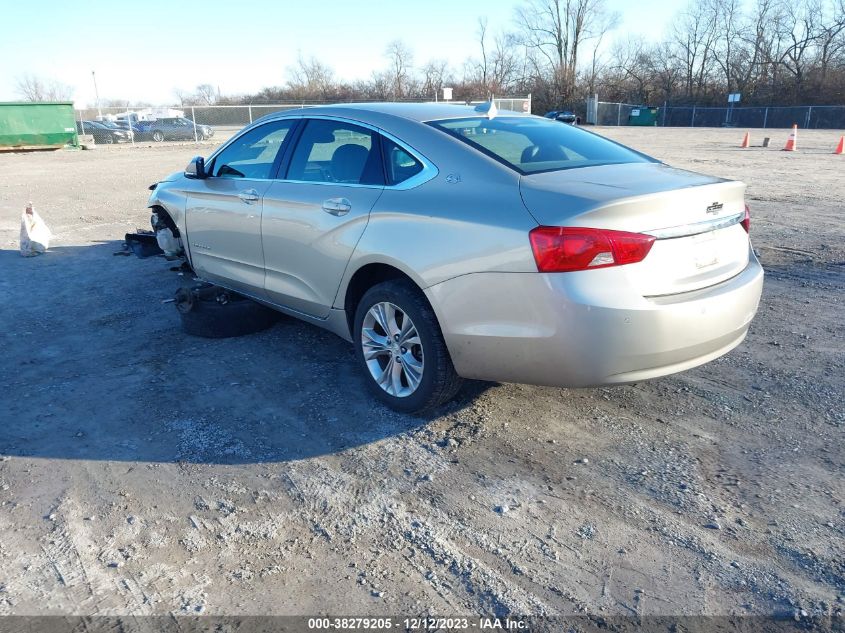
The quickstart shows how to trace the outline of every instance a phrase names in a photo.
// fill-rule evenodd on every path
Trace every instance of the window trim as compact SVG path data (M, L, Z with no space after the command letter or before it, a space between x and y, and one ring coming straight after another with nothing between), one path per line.
M303 116L299 124L296 137L292 141L291 149L276 174L275 180L282 182L301 184L330 185L384 189L387 181L384 166L384 158L381 143L381 132L376 128L353 121L335 117ZM378 161L380 162L383 184L340 183L336 182L287 179L293 156L310 120L323 120L336 121L363 128L373 135L371 149L376 149L379 155Z
M271 165L269 174L267 178L254 178L250 177L238 178L226 178L227 180L242 181L252 181L265 182L275 180L283 159L287 156L289 149L298 138L298 133L301 126L298 117L287 117L263 122L248 126L217 149L210 155L207 162L211 173L215 168L216 159L228 148L245 135L261 127L285 122L289 120L293 122L284 140ZM221 178L223 177L210 175L209 178Z
M284 178L276 178L281 182L297 184L306 184L322 186L340 186L362 188L375 188L387 190L401 191L415 188L435 178L439 173L439 169L421 153L393 135L374 125L350 118L330 115L299 115L302 130L309 119L315 119L333 121L359 126L374 132L379 136L391 140L424 166L419 173L404 181L395 185L381 185L338 183L314 181L291 180ZM299 134L293 141L292 149L287 161L283 166L285 171L280 171L279 175L286 173L289 166L290 157L299 141ZM385 183L387 183L386 167L384 163L384 154L381 150L381 141L379 140Z
M396 188L405 183L412 180L425 171L426 167L424 163L418 157L415 153L407 149L406 145L396 140L391 136L380 133L380 138L382 165L384 176L384 180L386 184L390 181L390 171L388 165L388 154L385 145L385 141L389 141L421 165L422 169L412 176L394 185L390 185L391 188Z
M428 182L439 175L439 169L426 156L404 141L374 125L346 117L314 114L285 115L269 120L259 120L243 129L240 133L230 139L210 155L207 163L213 166L213 162L221 152L243 135L258 126L289 120L295 121L290 134L290 143L285 139L286 148L277 158L278 164L274 164L270 180L295 184L307 184L321 186L337 186L374 188L397 191L410 190ZM288 180L280 176L286 175L293 152L298 143L306 122L311 119L330 120L359 126L371 130L380 136L390 140L399 146L423 165L423 169L419 173L404 181L395 185L377 185ZM384 162L384 154L382 151L382 168L386 169Z

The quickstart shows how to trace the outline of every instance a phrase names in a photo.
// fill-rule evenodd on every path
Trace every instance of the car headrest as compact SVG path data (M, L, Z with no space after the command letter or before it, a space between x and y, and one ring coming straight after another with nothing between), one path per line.
M361 145L349 143L338 147L334 152L331 158L330 167L332 176L336 182L359 183L369 155L369 150Z

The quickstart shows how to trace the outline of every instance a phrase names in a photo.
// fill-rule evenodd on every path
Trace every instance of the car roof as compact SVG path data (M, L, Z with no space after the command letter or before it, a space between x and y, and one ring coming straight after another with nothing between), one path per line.
M369 114L386 115L397 117L419 122L484 116L483 112L476 111L476 105L468 105L438 102L416 103L376 102L378 103L348 103L328 105L322 105L274 113L263 118L274 118L295 115L307 116L312 115L354 116L359 117ZM532 115L524 113L499 109L500 115L527 117Z

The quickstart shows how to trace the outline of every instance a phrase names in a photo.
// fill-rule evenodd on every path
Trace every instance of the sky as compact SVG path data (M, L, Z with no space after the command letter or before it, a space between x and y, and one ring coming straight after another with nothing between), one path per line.
M388 64L383 51L390 40L401 39L409 46L419 67L432 58L448 60L453 68L460 68L466 58L479 54L476 33L478 16L486 16L490 34L513 28L514 7L524 0L354 0L252 0L248 2L145 0L124 3L95 0L0 0L0 13L4 27L0 45L0 101L20 100L15 85L25 73L71 85L77 105L95 104L93 70L101 99L124 99L161 105L175 103L175 89L190 91L204 82L218 88L222 94L254 93L266 86L283 85L298 55L315 56L334 70L337 78L350 81L365 79ZM621 15L620 25L612 36L641 35L652 41L659 39L681 2L670 0L607 0L608 7Z

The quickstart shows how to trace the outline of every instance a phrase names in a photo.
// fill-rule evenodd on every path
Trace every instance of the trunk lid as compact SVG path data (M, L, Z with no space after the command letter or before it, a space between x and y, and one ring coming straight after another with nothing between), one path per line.
M657 163L634 163L580 168L523 176L520 181L521 195L527 208L540 225L586 227L653 234L657 238L647 257L642 262L623 266L629 279L644 296L659 296L691 291L719 283L741 272L748 265L748 236L738 221L744 212L745 184L689 172Z

